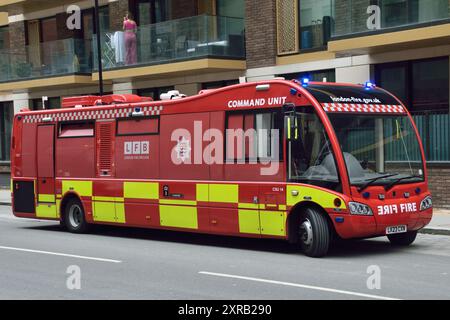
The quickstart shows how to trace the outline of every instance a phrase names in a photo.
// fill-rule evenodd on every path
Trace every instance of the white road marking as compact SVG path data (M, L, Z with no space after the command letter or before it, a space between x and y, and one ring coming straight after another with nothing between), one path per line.
M231 278L251 281L267 283L278 285L282 285L287 286L303 288L308 289L328 292L342 294L357 296L366 298L384 300L400 300L400 299L382 296L349 291L322 287L301 284L286 282L265 279L235 275L202 271L200 271L199 274L214 276L227 278Z
M0 249L7 250L26 252L33 253L51 255L68 257L80 259L91 260L105 262L117 263L121 263L123 261L117 260L109 259L93 257L86 256L76 255L61 253L45 251L28 249L12 247L2 246L0 246Z

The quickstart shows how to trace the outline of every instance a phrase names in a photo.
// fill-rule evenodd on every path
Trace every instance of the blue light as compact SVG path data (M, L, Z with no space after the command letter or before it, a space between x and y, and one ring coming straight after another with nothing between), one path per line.
M303 86L307 86L309 84L310 80L307 78L302 78L302 80L301 81Z
M296 95L297 94L297 90L293 88L290 89L290 94L292 95Z
M344 217L339 217L339 216L335 218L335 221L338 223L343 223L344 221Z
M365 88L367 89L371 89L375 87L375 84L369 81L365 83Z

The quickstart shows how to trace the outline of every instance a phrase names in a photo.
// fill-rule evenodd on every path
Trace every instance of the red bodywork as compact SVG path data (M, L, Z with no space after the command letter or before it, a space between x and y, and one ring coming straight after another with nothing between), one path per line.
M287 205L286 191L287 185L297 185L286 181L286 163L281 159L277 175L261 176L260 170L265 164L206 164L200 159L192 159L192 164L176 165L171 160L171 151L177 143L170 138L176 128L185 128L192 136L192 146L206 148L210 141L200 138L193 125L200 120L203 128L200 137L210 127L224 133L227 123L227 115L236 112L281 108L286 103L314 108L324 126L331 141L342 185L342 193L308 185L343 200L346 205L342 210L322 206L321 200L312 201L328 213L336 231L343 238L359 238L385 235L386 226L406 224L409 230L418 230L431 221L432 209L420 211L382 216L377 215L377 206L402 203L406 192L410 194L407 202L415 202L418 209L422 200L429 195L426 168L424 168L425 181L421 183L396 185L382 201L375 196L386 191L380 186L370 186L365 190L372 195L365 199L355 187L351 187L343 156L333 128L321 104L299 83L281 80L273 80L260 83L246 83L203 92L196 96L167 101L147 101L131 96L87 97L65 99L64 110L23 111L15 116L11 151L13 188L19 188L18 182L34 182L34 209L39 205L41 195L55 195L57 206L57 216L49 219L59 219L64 198L71 193L79 197L83 204L88 222L96 223L93 213L93 196L114 199L123 199L126 225L131 226L168 229L191 229L164 226L161 222L158 199L127 199L124 193L124 181L140 182L156 181L160 184L159 199L164 199L163 186L168 186L171 195L182 195L183 202L196 201L198 224L196 232L214 233L239 236L289 238L289 226L284 226L284 233L280 235L269 235L264 233L262 219L260 232L244 232L240 230L238 206L242 203L251 205L256 197L264 210L277 210L288 217L295 205ZM235 202L211 202L199 200L196 186L203 183L224 185L239 184L239 195ZM65 138L58 137L63 126L85 121L92 121L92 136L88 130L83 131L86 136ZM92 181L93 195L87 196L73 192L63 193L62 180ZM348 201L354 201L369 205L374 212L374 216L359 216L348 214ZM16 207L18 202L13 200L13 211L17 217L37 218L36 209L23 212ZM259 106L235 106L233 101L258 100ZM143 130L140 124L133 125L132 121L148 121L148 131ZM142 118L132 118L132 112L145 112ZM283 139L283 159L286 159L285 139ZM148 155L141 153L147 146L150 150ZM270 85L268 89L257 89L262 85ZM344 218L343 222L335 222L337 217ZM424 160L423 148L420 143L421 152ZM334 83L329 86L340 86Z

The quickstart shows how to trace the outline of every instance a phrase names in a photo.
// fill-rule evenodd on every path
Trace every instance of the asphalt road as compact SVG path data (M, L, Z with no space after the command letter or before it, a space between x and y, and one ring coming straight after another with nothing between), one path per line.
M420 234L414 245L408 248L393 248L385 238L360 241L345 241L335 246L326 258L315 259L304 256L296 251L294 247L282 241L246 239L151 230L111 227L97 227L92 234L76 235L63 231L57 223L13 218L10 207L0 206L0 299L272 299L450 299L450 237ZM367 269L380 271L380 289L369 289L366 282L372 274ZM80 281L73 280L73 274L67 273L80 270ZM81 288L70 290L68 284L80 284Z

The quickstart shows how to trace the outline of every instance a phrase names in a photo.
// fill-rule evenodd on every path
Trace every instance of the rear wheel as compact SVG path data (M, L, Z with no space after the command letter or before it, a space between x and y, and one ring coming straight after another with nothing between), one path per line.
M408 246L414 242L416 238L417 234L417 231L410 231L410 232L398 234L394 234L390 235L387 236L392 245L401 246Z
M326 255L329 249L331 241L331 231L325 216L320 212L313 208L307 208L301 217L299 231L299 240L302 251L308 256L313 257L321 257Z
M78 199L70 199L65 207L65 211L64 220L65 225L68 230L73 233L84 233L88 231L90 225L86 221L83 207L81 203Z

